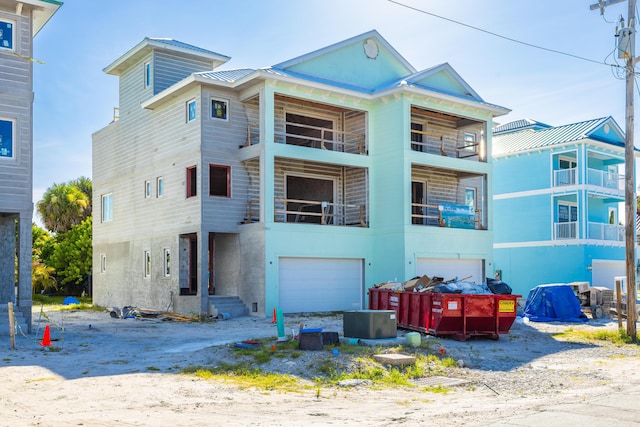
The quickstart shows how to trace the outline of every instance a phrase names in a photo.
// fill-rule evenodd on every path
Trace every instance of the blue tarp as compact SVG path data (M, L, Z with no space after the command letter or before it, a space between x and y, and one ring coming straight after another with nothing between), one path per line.
M537 286L530 291L528 296L522 317L525 317L532 321L541 322L551 321L570 322L587 322L588 318L581 310L580 302L569 285L563 284L546 284Z
M63 301L63 305L79 304L79 301L75 298L71 296L67 296Z

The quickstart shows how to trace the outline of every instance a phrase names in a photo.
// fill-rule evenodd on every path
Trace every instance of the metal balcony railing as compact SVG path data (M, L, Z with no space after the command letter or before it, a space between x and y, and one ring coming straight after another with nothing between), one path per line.
M616 241L621 242L625 240L625 231L624 226L612 224L604 223L588 222L588 238L593 240Z
M576 222L563 222L557 223L557 221L554 225L554 239L558 240L569 239L577 239L578 237L577 229L578 223Z

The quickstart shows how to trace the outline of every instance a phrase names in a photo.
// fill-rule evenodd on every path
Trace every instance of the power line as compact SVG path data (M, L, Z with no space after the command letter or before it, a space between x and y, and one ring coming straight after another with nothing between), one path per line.
M615 67L622 67L615 64L608 64L605 62L600 61L553 49L544 47L519 40L506 36L487 30L468 24L430 12L405 4L399 2L395 0L386 0L388 1L411 10L453 23L478 31L519 44L549 52L558 54L593 63L600 65Z

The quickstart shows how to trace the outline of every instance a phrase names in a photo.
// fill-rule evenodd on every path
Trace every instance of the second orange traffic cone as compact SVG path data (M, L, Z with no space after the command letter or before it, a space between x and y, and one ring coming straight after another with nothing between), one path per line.
M277 322L276 315L276 310L274 307L273 312L272 323L276 323Z
M50 329L49 325L46 325L45 328L43 338L41 342L39 344L44 347L52 346L51 340L50 337Z

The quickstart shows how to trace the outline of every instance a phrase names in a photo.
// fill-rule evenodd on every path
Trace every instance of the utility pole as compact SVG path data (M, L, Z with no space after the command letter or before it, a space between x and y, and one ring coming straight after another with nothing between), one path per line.
M621 28L617 34L619 55L626 60L625 72L626 92L625 126L625 226L627 298L626 304L627 312L627 333L636 343L636 320L637 316L636 307L636 299L637 295L635 265L635 230L636 204L634 188L634 172L635 166L634 151L634 73L636 60L634 48L635 42L635 22L636 0L628 0L628 13L627 28ZM599 0L598 4L589 6L591 10L599 9L602 15L605 7L625 0Z

